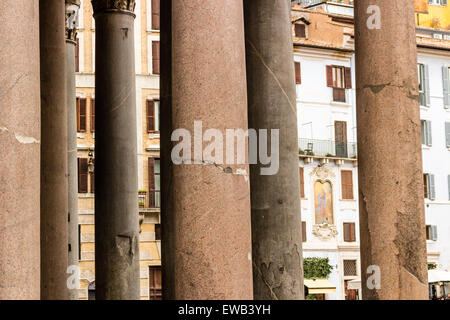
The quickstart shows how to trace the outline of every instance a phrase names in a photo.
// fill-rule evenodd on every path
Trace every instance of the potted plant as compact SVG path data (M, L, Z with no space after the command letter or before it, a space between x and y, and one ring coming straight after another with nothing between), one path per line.
M144 202L139 202L139 208L144 208Z
M146 195L147 193L147 191L145 190L139 190L138 193L140 195Z

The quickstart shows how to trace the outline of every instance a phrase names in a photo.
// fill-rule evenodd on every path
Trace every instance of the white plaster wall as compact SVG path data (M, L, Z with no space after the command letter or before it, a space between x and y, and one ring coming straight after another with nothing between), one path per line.
M430 261L434 260L431 256L439 254L438 264L438 268L450 271L450 206L447 175L450 175L450 149L446 147L445 134L445 122L450 122L450 109L444 109L442 71L444 65L450 66L450 52L442 52L419 49L418 62L428 65L429 70L430 88L430 96L431 100L430 107L421 107L421 120L430 120L432 123L432 147L423 146L422 150L423 158L423 168L425 173L435 174L436 199L432 201L425 199L426 225L437 225L437 241L427 240L427 247Z

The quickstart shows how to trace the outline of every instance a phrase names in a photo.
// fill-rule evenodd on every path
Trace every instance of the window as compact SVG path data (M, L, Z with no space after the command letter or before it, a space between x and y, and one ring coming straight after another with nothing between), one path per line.
M78 228L78 259L81 260L81 226L79 223Z
M356 260L343 260L344 270L344 276L357 276L357 265Z
M86 158L78 158L78 193L87 193L88 191L88 159Z
M346 102L346 94L345 89L349 89L352 88L351 79L351 69L347 67L339 66L326 66L327 80L327 86L333 88L333 101L340 102Z
M94 280L93 282L91 282L88 286L88 300L96 300L95 289L96 291L96 285Z
M91 132L94 133L95 131L95 98L91 98L90 102L91 104L91 119L90 123L91 127Z
M450 122L446 122L445 125L445 129L446 145L448 147L450 147Z
M76 98L77 116L77 131L80 132L86 132L86 98Z
M147 131L148 133L159 132L159 116L160 110L159 112L160 101L156 100L147 100Z
M343 223L343 227L344 233L343 231L344 238L344 242L355 242L356 240L355 223Z
M449 174L447 178L448 182L448 199L450 202L450 176Z
M306 26L303 24L295 24L295 37L302 38L306 38Z
M450 68L447 66L443 66L442 70L443 80L443 87L444 103L444 107L445 109L449 109L450 107Z
M353 191L352 170L342 170L341 173L341 177L342 195L342 199L347 200L354 200Z
M422 144L428 146L432 146L432 128L431 121L425 120L421 120L421 128Z
M306 227L306 222L304 221L302 221L302 242L307 242Z
M425 173L423 176L424 184L424 197L427 199L431 200L435 200L435 177L433 174L429 174Z
M151 1L152 21L152 30L160 30L160 0L153 0Z
M419 91L420 105L423 106L429 106L430 104L430 99L429 80L429 76L428 66L424 64L418 64L418 71Z
M428 0L428 3L434 5L448 6L447 5L447 0Z
M160 42L158 41L152 41L152 66L153 74L158 75L160 74Z
M302 167L301 166L299 170L300 172L300 192L301 198L305 198L304 185L304 168Z
M426 228L426 239L429 240L436 241L437 239L437 226L435 225L427 225Z
M300 62L294 62L295 68L295 76L296 84L301 84L301 67Z
M157 266L150 266L149 269L149 300L162 300L162 276L161 267Z
M155 239L156 241L160 241L161 239L161 224L155 224Z
M347 125L346 121L336 121L334 122L335 134L335 153L337 157L346 158L348 157L348 153L347 134Z
M149 202L150 200L149 207L152 208L160 208L160 159L154 158L150 158L148 159L149 165L148 163L149 179L149 185L150 195Z

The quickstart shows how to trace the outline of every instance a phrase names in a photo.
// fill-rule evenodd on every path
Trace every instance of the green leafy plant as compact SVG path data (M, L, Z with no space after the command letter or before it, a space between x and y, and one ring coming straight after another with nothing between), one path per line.
M311 294L308 294L305 298L305 300L317 300L315 296Z
M328 153L327 152L326 157L334 157L334 155L330 153Z
M434 263L429 263L428 266L428 270L433 270L437 268L437 265Z
M317 279L315 278L323 279L327 279L330 274L333 268L329 263L329 258L308 257L310 258L304 258L303 262L304 274L305 279Z
M305 153L300 147L299 149L299 153L300 155L304 155Z

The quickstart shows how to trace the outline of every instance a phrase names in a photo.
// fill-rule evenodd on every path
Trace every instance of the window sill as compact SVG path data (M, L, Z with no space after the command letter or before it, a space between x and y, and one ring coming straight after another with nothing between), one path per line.
M340 201L349 202L356 202L356 199L341 199L343 198L339 199Z
M430 150L431 148L431 146L425 145L422 144L422 150Z
M85 132L77 132L77 138L79 138L84 139L85 137Z
M345 107L351 107L351 104L347 103L348 102L344 102L334 101L333 100L329 103L334 106Z

